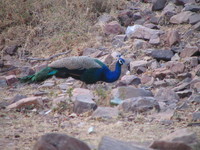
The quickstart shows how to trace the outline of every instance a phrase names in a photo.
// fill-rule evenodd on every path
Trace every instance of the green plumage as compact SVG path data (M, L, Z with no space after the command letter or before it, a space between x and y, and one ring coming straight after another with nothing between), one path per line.
M38 72L32 75L27 76L20 78L20 81L23 82L33 83L34 82L40 82L45 80L57 73L57 70L54 69L50 67L47 67Z

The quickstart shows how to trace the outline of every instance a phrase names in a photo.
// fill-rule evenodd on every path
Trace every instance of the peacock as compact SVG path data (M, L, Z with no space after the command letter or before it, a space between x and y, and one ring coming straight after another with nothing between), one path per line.
M88 84L93 84L99 81L108 82L106 83L111 83L115 81L120 77L121 71L121 66L125 63L125 59L119 57L116 63L116 66L114 71L112 71L108 68L106 64L95 58L92 58L88 56L73 56L71 57L63 58L53 62L48 65L47 67L32 75L30 75L20 78L21 83L22 82L26 82L30 83L41 82L53 76L55 76L61 78L66 78L71 77L75 79L80 80L85 83Z

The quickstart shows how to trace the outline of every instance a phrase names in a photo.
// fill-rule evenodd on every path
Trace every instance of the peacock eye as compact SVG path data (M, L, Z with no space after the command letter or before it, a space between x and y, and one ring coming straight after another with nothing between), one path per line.
M123 62L122 60L121 60L119 60L119 64L121 64L122 66Z

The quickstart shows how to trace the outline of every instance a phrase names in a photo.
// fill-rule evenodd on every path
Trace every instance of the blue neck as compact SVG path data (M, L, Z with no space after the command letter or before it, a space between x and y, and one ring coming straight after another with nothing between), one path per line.
M121 66L118 61L116 64L115 70L113 71L111 71L108 69L105 74L105 82L109 82L107 83L113 82L117 80L118 80L119 76L120 78L121 70Z

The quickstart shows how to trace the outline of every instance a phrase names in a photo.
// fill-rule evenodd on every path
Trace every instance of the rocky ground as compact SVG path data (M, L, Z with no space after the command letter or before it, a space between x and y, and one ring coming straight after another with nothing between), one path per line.
M98 19L92 27L90 32L95 36L93 41L88 41L88 45L81 49L74 47L77 51L67 49L54 51L49 50L48 53L43 53L45 49L52 48L46 41L34 38L34 40L28 39L20 45L12 42L16 37L12 39L9 35L14 34L10 30L6 30L4 26L1 26L0 47L2 51L0 65L0 149L10 150L17 149L32 149L33 147L37 150L42 147L49 147L53 150L56 145L59 149L84 150L92 149L105 150L146 150L150 149L173 150L195 150L200 149L199 143L200 133L200 42L200 2L197 0L173 0L169 1L165 0L140 0L136 1L124 1L124 5L119 8L114 14L110 13L101 14ZM105 63L112 69L114 69L116 58L120 53L130 64L129 71L127 66L123 66L121 78L115 83L100 83L93 85L87 85L85 88L81 87L81 82L71 78L63 79L51 78L40 84L25 84L19 83L18 78L27 75L32 74L45 67L48 63L61 57L76 55L85 55L98 58ZM38 138L47 133L60 133L58 134L51 134ZM64 144L58 141L67 141L71 144ZM37 49L41 49L38 54L33 51ZM37 33L41 38L45 33ZM96 41L91 47L87 46ZM38 139L38 144L34 145ZM70 145L73 148L66 147Z

